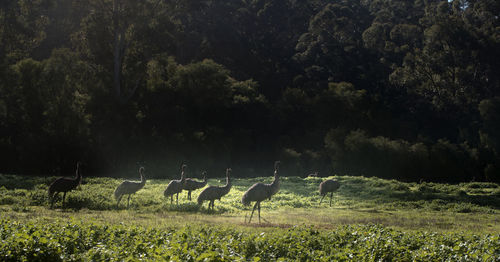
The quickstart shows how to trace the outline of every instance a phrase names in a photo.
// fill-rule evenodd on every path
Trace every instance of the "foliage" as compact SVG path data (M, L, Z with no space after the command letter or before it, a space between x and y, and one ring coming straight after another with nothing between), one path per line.
M493 0L443 0L421 1L387 0L179 1L86 0L82 1L44 0L4 0L0 6L0 136L1 171L10 173L57 174L70 168L78 159L87 162L87 172L95 174L126 172L138 162L147 162L154 175L160 177L166 168L186 160L211 174L228 166L241 168L246 173L266 172L263 164L278 159L284 160L284 168L290 175L301 176L317 171L323 174L333 169L351 174L417 181L499 181L498 117L500 32L499 3Z
M368 137L365 131L360 130L352 131L345 135L339 130L330 130L325 139L326 146L330 153L334 169L345 173L362 175L366 174L380 177L391 178L395 174L405 174L404 178L409 180L432 181L453 181L457 182L465 180L465 178L473 176L477 168L476 164L477 151L469 149L468 144L456 145L444 140L438 140L436 144L428 146L422 143L413 144L404 140L391 140L385 137Z
M265 232L241 232L234 229L219 227L186 226L178 228L159 229L120 225L108 225L71 221L42 225L34 222L24 223L2 219L0 223L0 256L6 261L15 261L28 260L32 261L101 260L127 260L131 259L152 260L175 260L192 261L207 260L228 261L291 260L295 259L324 261L339 260L441 260L451 259L474 261L495 260L500 258L500 239L499 235L471 236L456 234L440 234L423 232L409 233L374 225L340 227L333 231L320 231L314 228L296 227Z

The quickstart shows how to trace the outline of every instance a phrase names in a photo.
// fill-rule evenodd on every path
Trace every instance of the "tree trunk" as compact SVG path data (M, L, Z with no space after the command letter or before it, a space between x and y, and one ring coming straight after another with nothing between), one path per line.
M122 53L124 42L124 34L122 26L120 24L120 0L113 0L113 12L114 46L113 57L114 67L113 84L116 98L119 99L121 98L121 85L122 63L122 57L123 51Z

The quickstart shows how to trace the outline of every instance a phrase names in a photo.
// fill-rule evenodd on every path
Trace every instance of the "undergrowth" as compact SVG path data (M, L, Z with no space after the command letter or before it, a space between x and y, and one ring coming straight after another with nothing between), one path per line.
M3 219L0 223L0 256L3 261L122 261L126 260L167 261L283 261L287 260L308 261L416 261L498 261L500 257L500 234L483 236L441 233L413 232L404 232L375 225L353 226L344 226L331 230L318 230L312 227L295 227L270 231L262 231L258 229L242 231L234 228L219 226L188 226L164 228L147 228L138 226L106 225L71 221L43 224L33 222L21 223Z

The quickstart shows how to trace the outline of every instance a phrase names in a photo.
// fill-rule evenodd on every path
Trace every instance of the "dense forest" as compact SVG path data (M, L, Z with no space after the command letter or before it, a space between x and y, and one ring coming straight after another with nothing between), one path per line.
M144 0L2 0L0 6L0 173L55 174L72 170L77 160L85 161L88 174L107 174L130 170L135 174L137 162L145 163L152 177L167 177L167 170L176 170L182 161L187 161L196 170L207 169L211 177L222 176L225 167L232 166L236 177L254 174L271 175L273 160L282 160L282 175L306 175L317 170L322 175L340 174L374 176L411 181L443 181L452 182L477 180L500 181L500 2L496 0L306 0Z

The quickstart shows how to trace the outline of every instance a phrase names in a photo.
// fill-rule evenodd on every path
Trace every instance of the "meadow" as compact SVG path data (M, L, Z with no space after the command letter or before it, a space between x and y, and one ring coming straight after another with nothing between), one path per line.
M262 222L259 224L255 213L251 225L244 222L252 207L245 207L240 202L243 192L255 182L271 182L272 177L260 177L234 180L231 192L215 204L215 210L207 210L207 202L201 207L194 202L201 190L192 192L193 201L188 201L186 191L179 195L179 206L163 196L163 191L170 180L158 179L148 180L144 188L132 197L130 207L126 210L126 198L117 209L112 193L122 179L85 177L77 190L68 193L65 208L59 200L52 210L47 200L47 187L56 177L25 177L13 175L0 175L0 259L6 261L20 261L148 260L219 261L319 260L406 261L414 260L487 261L500 260L500 186L493 183L474 182L457 184L411 183L375 178L344 176L332 176L343 185L334 195L331 208L328 197L319 205L318 185L326 178L281 177L281 190L270 200L262 202ZM208 185L223 185L226 179L209 179Z

